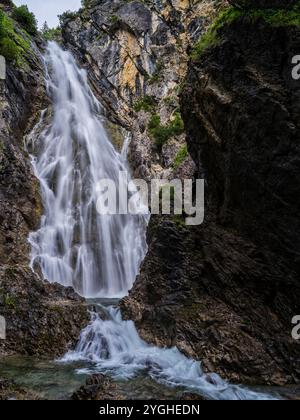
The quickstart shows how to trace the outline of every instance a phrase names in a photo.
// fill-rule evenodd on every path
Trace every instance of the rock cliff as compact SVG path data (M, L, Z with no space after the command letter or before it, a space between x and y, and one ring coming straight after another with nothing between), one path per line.
M296 18L299 3L291 12L238 9L228 9L215 23L209 32L195 45L181 97L181 108L186 130L189 151L197 166L198 176L206 178L206 219L203 226L193 229L184 227L183 222L166 217L152 219L149 230L149 252L136 283L128 298L121 305L129 318L134 319L145 339L160 344L177 345L188 354L203 361L204 367L217 372L234 381L253 383L281 384L299 381L300 344L291 338L291 318L299 312L299 187L300 131L299 120L300 84L292 78L292 58L300 50L300 30Z
M0 80L0 315L5 316L7 325L7 340L0 340L0 353L9 353L13 352L35 354L49 354L56 355L63 354L67 347L76 340L81 329L89 319L82 300L70 292L66 292L61 286L44 284L28 267L29 263L30 247L28 240L29 233L38 227L42 211L38 183L33 174L29 156L24 145L24 137L32 128L38 117L39 113L47 104L44 82L44 69L41 52L42 40L37 36L31 36L11 18L13 6L9 0L0 1L0 10L1 30L4 28L13 44L7 49L1 38L0 54L7 55L6 80Z
M183 124L179 110L179 89L186 73L188 58L187 49L203 32L224 2L211 0L201 2L184 0L168 1L155 1L92 0L85 2L85 7L76 14L65 14L62 19L62 33L65 46L72 51L87 70L91 81L95 89L111 118L132 133L132 140L130 148L130 157L135 176L149 179L154 176L170 178L178 176L191 176L194 171L194 165L187 152Z
M148 234L149 250L134 288L121 304L124 316L134 320L141 334L147 341L160 345L176 345L186 354L203 362L204 369L216 372L234 382L281 385L300 381L300 345L291 338L291 318L299 312L300 291L299 278L299 124L300 84L291 77L291 58L300 52L299 2L232 0L230 9L226 1L158 0L147 1L103 0L87 0L79 13L67 13L61 18L63 43L86 69L96 94L101 100L110 120L131 133L130 159L134 174L148 180L155 176L170 178L199 176L206 179L206 218L202 227L186 227L182 218L169 216L151 218ZM24 134L30 131L38 111L44 106L45 99L38 37L31 38L15 22L13 27L24 48L18 67L8 62L7 79L1 89L0 208L0 310L7 316L9 337L2 351L21 351L31 354L56 353L57 347L63 352L87 321L82 302L73 292L54 285L44 284L28 270L28 232L35 228L41 211L37 188L23 144ZM117 145L122 137L116 126L107 124ZM0 2L6 14L10 15L10 1ZM53 341L56 348L48 348Z

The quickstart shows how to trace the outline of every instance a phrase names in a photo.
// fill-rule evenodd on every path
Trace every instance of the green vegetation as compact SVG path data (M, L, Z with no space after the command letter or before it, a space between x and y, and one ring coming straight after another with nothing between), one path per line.
M184 125L183 121L179 112L176 112L173 119L166 125L161 124L161 119L159 115L155 114L152 115L148 125L148 131L158 147L162 147L170 138L181 135L184 131Z
M88 8L91 4L91 0L82 0L82 1L81 3L83 8Z
M29 11L27 6L26 5L22 5L22 6L14 8L12 15L12 18L19 23L26 32L31 35L36 35L38 30L37 29L37 21L34 14Z
M183 229L187 228L185 217L178 215L174 215L173 220L175 223L178 229Z
M300 28L300 1L298 1L292 9L279 9L275 10L271 9L250 9L244 10L233 7L229 7L221 12L220 13L206 33L195 46L191 55L193 59L199 58L207 48L213 47L219 44L222 40L220 30L224 26L232 23L236 20L242 17L248 17L254 21L258 19L264 19L269 24L273 26L296 26Z
M148 112L153 112L157 104L157 103L154 97L152 96L147 95L137 101L134 106L134 110L137 112L143 111Z
M29 42L25 40L22 36L17 33L14 27L14 23L12 19L7 16L1 9L0 12L0 54L4 56L8 62L15 62L17 66L21 66L24 62L24 54L29 48Z
M188 152L187 145L184 145L178 152L174 160L173 165L172 165L175 170L179 168L184 162L188 156L189 155Z
M219 31L225 24L229 24L241 16L244 12L242 10L232 7L230 7L220 13L206 33L202 36L200 40L195 46L192 53L192 58L196 59L197 58L202 55L202 54L207 48L215 46L219 44L221 40L219 33Z
M61 23L62 25L65 20L70 20L74 19L78 16L78 12L74 12L69 10L67 11L62 14L58 16L60 23L60 25Z
M252 10L248 11L247 15L254 19L262 18L268 23L273 26L296 26L300 29L300 1L295 4L295 6L287 11L287 9L271 10Z
M14 297L8 294L7 293L4 297L4 305L13 309L17 308L16 307L16 303Z
M59 41L59 40L61 37L61 29L60 27L54 28L46 28L44 25L44 27L42 30L42 34L46 41Z
M110 22L113 24L117 24L119 21L119 17L116 15L112 15L110 18Z

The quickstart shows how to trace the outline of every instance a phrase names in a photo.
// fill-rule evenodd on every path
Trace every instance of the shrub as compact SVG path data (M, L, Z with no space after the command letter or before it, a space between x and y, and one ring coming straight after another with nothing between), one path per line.
M30 12L27 6L25 5L21 5L23 6L17 7L14 9L12 14L12 18L18 22L28 34L32 35L36 35L37 33L37 21L34 14Z
M171 138L175 136L181 135L184 131L184 125L183 121L179 112L177 112L172 120L166 125L161 124L161 119L159 115L155 114L152 115L148 125L148 129L151 136L154 140L157 146L161 147Z
M59 27L55 28L53 28L45 30L42 33L46 41L59 41L61 37L61 28Z
M134 106L134 110L137 112L143 111L148 112L154 111L153 110L157 104L157 103L154 97L146 95L147 96L145 96L137 101Z
M78 16L78 12L74 12L69 10L67 11L62 14L58 16L60 23L60 25L61 23L62 25L65 20L70 20L74 19Z
M14 41L9 38L6 38L6 37L0 40L0 49L1 55L3 55L5 57L7 61L14 61L18 54L18 50L16 45Z
M173 165L172 165L175 170L179 168L184 162L188 156L189 155L188 152L187 145L184 145L178 152L174 160Z

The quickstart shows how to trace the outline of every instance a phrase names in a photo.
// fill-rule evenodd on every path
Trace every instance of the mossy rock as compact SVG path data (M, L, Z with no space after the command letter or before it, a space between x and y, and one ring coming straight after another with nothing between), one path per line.
M257 9L261 8L266 9L275 9L273 8L282 9L291 7L298 1L296 0L228 0L230 4L234 5L233 6L245 9Z

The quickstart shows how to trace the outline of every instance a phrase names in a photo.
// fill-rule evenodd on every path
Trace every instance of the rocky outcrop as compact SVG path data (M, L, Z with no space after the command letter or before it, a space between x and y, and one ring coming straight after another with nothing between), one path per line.
M207 179L206 221L202 227L186 228L182 220L166 217L152 219L149 231L149 252L133 290L122 304L123 312L137 323L138 329L146 340L162 345L176 345L187 354L202 361L204 368L221 374L224 378L244 383L285 384L300 381L299 365L300 344L291 338L292 317L299 313L300 290L299 277L299 164L300 160L299 147L300 129L299 120L300 84L291 77L291 58L300 51L300 30L292 24L276 20L273 25L270 16L261 12L259 18L241 16L223 23L218 32L218 42L214 42L190 63L187 79L181 97L181 107L186 129L189 150L197 166L199 176Z
M30 162L30 158L24 147L24 135L30 131L37 119L40 111L47 103L44 84L44 68L40 49L42 45L40 39L29 36L16 22L9 20L9 27L20 48L16 50L19 54L14 58L7 59L6 80L0 80L0 276L0 315L6 317L7 329L7 340L0 340L0 353L13 353L61 355L78 337L80 331L88 321L86 310L81 299L71 292L60 287L46 284L28 268L30 251L28 240L29 233L38 227L42 211L38 183L34 176ZM9 18L12 6L11 1L0 1L0 9L5 11L6 20Z
M71 396L71 400L80 401L91 401L114 400L122 400L127 399L118 391L117 386L110 378L104 375L98 374L94 374L88 378L85 385L84 385L77 391Z
M27 239L29 232L38 226L41 206L39 196L38 184L33 175L29 157L24 150L23 137L32 124L45 99L45 92L43 80L43 67L41 54L35 41L15 24L15 34L26 43L27 51L23 51L22 62L17 65L15 61L7 62L6 75L6 80L0 80L0 205L0 264L22 264L27 262L30 249ZM7 2L0 2L0 8L7 11Z
M26 390L19 386L13 381L10 381L0 378L0 401L17 400L41 400L41 396L33 392Z
M142 1L106 0L92 0L76 15L65 15L62 31L65 46L71 50L88 71L90 80L111 118L132 133L132 140L130 148L130 156L131 164L136 176L148 179L154 176L165 177L174 177L193 174L194 166L188 154L182 159L175 159L185 146L185 134L181 131L174 134L166 135L166 127L170 126L178 114L179 108L179 86L186 73L188 59L187 48L204 31L223 2L211 0L192 3L188 1L176 0L168 1L162 0L146 2ZM149 123L153 116L159 116L160 122L156 127L156 135L150 134Z
M10 354L14 353L32 355L58 357L62 355L68 350L74 347L81 331L89 323L89 317L84 301L72 289L63 287L57 284L51 284L40 279L28 268L21 267L1 266L0 271L0 314L6 319L6 340L0 340L0 354Z

